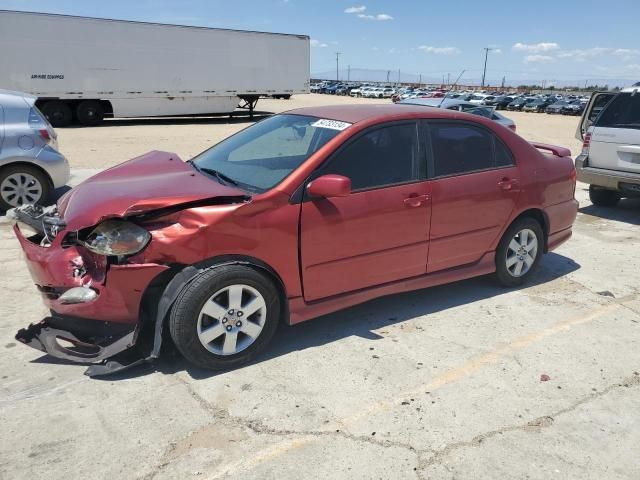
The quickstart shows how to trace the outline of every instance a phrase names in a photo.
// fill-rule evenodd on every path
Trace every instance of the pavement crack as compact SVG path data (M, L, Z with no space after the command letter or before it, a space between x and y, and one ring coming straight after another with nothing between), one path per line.
M621 388L627 388L640 386L640 375L635 371L633 375L624 379L620 382L610 385L604 389L593 393L582 398L567 407L556 411L550 414L539 417L522 424L503 427L480 434L467 441L463 441L453 442L436 451L428 458L421 460L417 470L422 471L429 467L440 463L448 456L455 451L464 448L481 446L485 441L497 436L516 431L534 432L539 431L544 428L551 427L557 417L573 411L582 406L608 394L612 391Z
M191 386L190 383L181 378L177 377L178 381L184 385L190 394L200 405L204 410L210 412L217 422L231 426L239 427L248 429L258 435L268 435L286 437L293 436L308 437L324 437L337 436L351 441L371 444L385 448L395 447L404 449L416 453L420 451L408 443L376 437L375 434L369 435L356 435L342 429L325 427L318 430L306 430L282 429L269 426L257 420L248 420L232 415L225 409L219 408L211 404L197 393Z

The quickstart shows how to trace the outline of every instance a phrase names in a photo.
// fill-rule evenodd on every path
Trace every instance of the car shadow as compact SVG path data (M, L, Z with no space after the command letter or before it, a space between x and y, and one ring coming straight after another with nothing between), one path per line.
M67 129L98 128L106 128L132 126L162 126L224 124L232 124L253 123L273 115L273 112L263 111L255 111L252 118L247 111L235 111L231 115L227 114L221 115L195 116L150 117L106 119L99 127L89 127L78 125L73 125L63 128Z
M579 212L586 215L627 223L634 225L640 225L640 198L623 198L615 207L600 207L592 204L579 209Z
M437 313L444 310L469 304L505 294L514 290L498 286L490 274L454 283L383 297L293 326L281 326L266 352L250 364L253 365L295 352L328 344L347 337L355 336L370 340L372 342L383 339L374 331L394 324L401 323L416 317ZM515 290L523 289L550 282L579 269L580 265L571 259L555 253L550 253L544 257L542 265L526 285ZM199 380L213 377L221 373L195 367L184 360L171 344L166 348L161 357L156 363L156 371L167 374L185 371L194 379ZM124 372L122 378L139 375L134 371Z

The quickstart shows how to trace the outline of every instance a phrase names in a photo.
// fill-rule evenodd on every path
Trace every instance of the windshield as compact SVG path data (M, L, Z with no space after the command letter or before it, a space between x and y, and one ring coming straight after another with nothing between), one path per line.
M270 189L278 184L315 152L351 124L333 120L325 120L312 117L286 114L272 116L224 140L191 160L197 169L215 176L219 181L225 181L250 191L260 193Z

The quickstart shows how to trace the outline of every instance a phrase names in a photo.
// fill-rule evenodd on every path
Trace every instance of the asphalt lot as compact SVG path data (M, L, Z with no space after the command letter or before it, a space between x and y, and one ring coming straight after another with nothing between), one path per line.
M180 479L314 479L640 479L640 354L640 262L639 247L640 201L623 200L616 209L597 208L589 203L584 184L577 186L580 211L571 241L545 257L533 282L524 289L503 290L486 277L384 298L294 327L281 327L268 353L253 364L221 375L193 368L170 350L157 363L100 381L82 376L85 367L59 362L15 343L14 332L46 314L21 258L18 244L4 219L0 218L0 420L0 479L47 478ZM162 137L167 140L155 146L188 156L247 121L126 121L96 129L71 129L59 131L63 152L68 147L76 181L96 170L125 159ZM511 113L524 137L577 148L573 136L576 118ZM296 102L343 101L315 95ZM265 103L272 112L289 103Z

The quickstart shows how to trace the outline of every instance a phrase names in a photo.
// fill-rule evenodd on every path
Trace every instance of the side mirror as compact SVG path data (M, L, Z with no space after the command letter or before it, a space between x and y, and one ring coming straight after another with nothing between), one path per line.
M328 174L317 178L308 184L306 190L311 197L327 198L348 196L351 192L351 180L344 176L332 174Z

